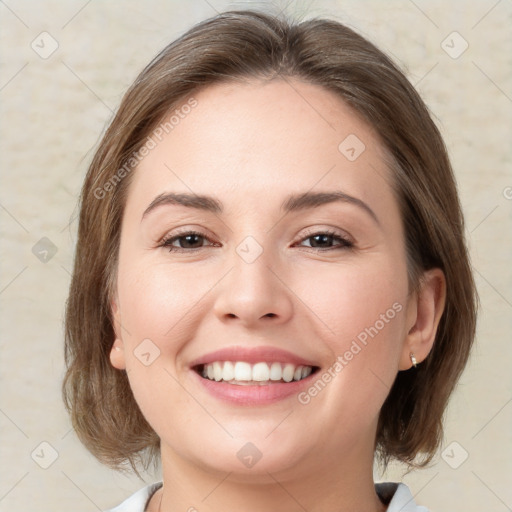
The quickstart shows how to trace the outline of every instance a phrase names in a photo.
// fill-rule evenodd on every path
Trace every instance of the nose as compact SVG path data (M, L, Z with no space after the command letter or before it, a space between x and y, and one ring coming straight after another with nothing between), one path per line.
M236 322L247 328L252 328L264 325L272 325L285 323L290 319L293 313L293 293L287 285L286 275L279 271L280 266L275 260L271 261L270 251L265 250L255 261L247 262L235 252L230 264L231 269L219 285L214 307L215 314L223 322Z

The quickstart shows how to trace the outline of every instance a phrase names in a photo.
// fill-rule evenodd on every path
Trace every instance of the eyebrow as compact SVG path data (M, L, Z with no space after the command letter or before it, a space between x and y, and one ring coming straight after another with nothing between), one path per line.
M287 213L299 211L317 207L335 202L349 203L358 207L364 211L380 226L380 223L376 214L365 202L342 191L314 192L309 191L301 194L294 194L287 197L281 206L281 210ZM174 193L170 192L160 194L151 202L142 215L142 220L151 212L157 208L166 205L179 205L212 213L219 214L223 212L222 202L211 196L183 193Z

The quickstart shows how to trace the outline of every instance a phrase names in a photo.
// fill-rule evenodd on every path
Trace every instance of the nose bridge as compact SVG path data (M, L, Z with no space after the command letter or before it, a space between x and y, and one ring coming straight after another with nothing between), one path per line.
M270 247L266 247L252 236L247 236L236 246L229 263L231 269L225 281L220 288L216 299L215 310L220 319L237 318L243 323L248 326L268 318L273 318L275 322L284 321L290 317L292 310L292 301L289 290L276 275L281 265L277 252Z

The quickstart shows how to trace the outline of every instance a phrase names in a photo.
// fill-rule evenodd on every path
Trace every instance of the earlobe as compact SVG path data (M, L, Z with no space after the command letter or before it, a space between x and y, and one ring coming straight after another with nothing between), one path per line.
M126 370L126 363L125 358L124 347L121 341L116 338L110 352L110 361L113 367L120 370Z
M126 370L126 364L124 350L124 345L120 337L120 326L119 309L115 298L111 300L111 308L114 331L116 336L116 338L112 346L110 353L110 361L113 367L120 370Z
M412 306L415 309L412 324L409 328L403 348L399 366L399 370L405 370L411 368L415 364L420 365L423 360L427 357L433 346L441 317L444 310L446 298L446 279L444 274L441 269L436 268L425 272L422 277L420 290Z

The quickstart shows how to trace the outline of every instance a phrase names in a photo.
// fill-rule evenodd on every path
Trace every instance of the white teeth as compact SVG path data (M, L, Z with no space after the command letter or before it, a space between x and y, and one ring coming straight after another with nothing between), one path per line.
M232 362L228 361L226 361L225 363L224 361L223 374L223 380L229 381L234 379L234 374L235 376L234 370L234 366Z
M221 363L219 362L214 362L213 364L214 378L217 382L218 381L222 380L223 373L223 369Z
M248 381L252 380L252 375L251 364L244 362L236 362L234 368L234 379L240 381Z
M281 364L276 362L273 362L270 368L270 380L276 381L282 379L282 371Z
M230 382L233 384L247 384L251 382L261 384L271 381L280 381L289 382L302 380L311 374L312 370L311 366L296 365L288 363L283 363L275 362L271 363L259 362L253 365L249 363L241 361L235 362L228 361L224 362L218 361L203 365L201 376L210 380Z
M254 365L252 369L252 380L259 381L268 381L270 377L270 371L268 365L265 363L261 362Z
M294 379L295 366L291 364L286 364L284 368L282 373L284 377L282 377L285 382L290 382Z
M310 375L312 371L312 368L308 366L303 366L302 369L302 373L301 377L302 379ZM300 379L295 379L298 380Z

